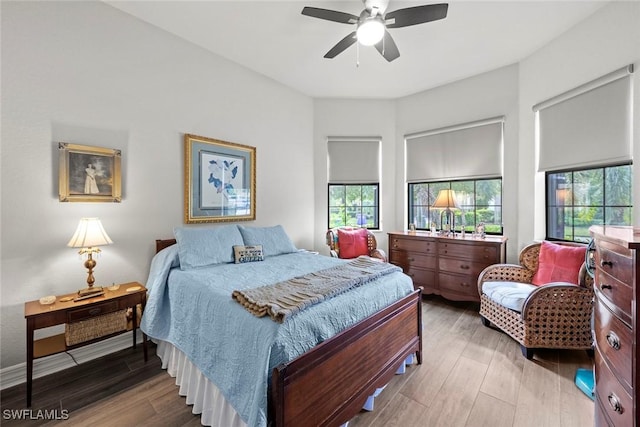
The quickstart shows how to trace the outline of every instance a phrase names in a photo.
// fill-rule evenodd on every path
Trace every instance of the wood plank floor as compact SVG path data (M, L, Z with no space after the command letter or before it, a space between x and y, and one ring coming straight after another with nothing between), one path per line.
M593 402L574 385L574 376L577 368L592 368L592 361L584 351L539 351L531 362L522 357L518 344L502 332L481 325L475 304L450 302L437 297L425 297L423 307L424 340L423 347L423 365L410 366L405 374L396 376L376 400L374 412L363 412L350 422L349 427L380 426L424 427L431 426L499 427L503 426L534 427L581 427L593 425ZM31 420L9 420L7 411L24 409L26 385L20 385L1 391L3 417L0 423L4 426L30 426L41 425L88 426L140 425L167 426L200 426L200 419L178 394L174 379L160 368L160 363L151 346L150 362L143 364L141 345L136 352L128 349L34 381L33 416L40 410L68 410L68 419L63 421Z

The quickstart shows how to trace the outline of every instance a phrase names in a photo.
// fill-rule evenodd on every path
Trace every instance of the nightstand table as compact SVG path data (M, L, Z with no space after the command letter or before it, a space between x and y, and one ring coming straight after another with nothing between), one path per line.
M39 358L63 352L103 340L129 331L133 332L133 348L136 348L136 330L138 326L137 305L140 305L143 312L145 306L147 289L141 284L137 282L121 283L118 289L113 291L105 289L105 294L76 302L72 300L62 302L61 299L77 297L77 293L57 296L55 303L48 305L40 304L39 300L25 302L25 315L27 327L27 407L31 406L32 394L33 360ZM64 333L40 339L34 341L34 330L64 324L72 324L78 322L83 322L129 308L132 308L132 319L122 331L110 333L68 346ZM145 363L147 360L147 339L143 333L143 349Z

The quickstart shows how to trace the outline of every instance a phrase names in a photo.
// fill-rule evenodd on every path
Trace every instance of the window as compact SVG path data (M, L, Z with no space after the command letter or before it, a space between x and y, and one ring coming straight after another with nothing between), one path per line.
M441 189L452 189L456 194L456 200L461 209L454 211L456 228L460 230L463 224L466 231L472 232L478 224L485 223L485 232L493 234L502 234L502 157L504 117L495 117L477 121L458 124L405 136L405 157L406 179L408 187L408 224L415 224L417 229L428 229L433 221L437 228L441 228L441 209L431 208Z
M327 170L328 180L328 228L343 226L358 226L373 229L380 229L379 194L381 137L329 137L327 146L328 166Z
M331 228L342 226L356 226L365 227L371 229L379 229L379 184L329 184L329 222L328 227Z
M546 229L547 239L586 242L590 240L589 229L590 225L630 225L632 221L632 170L630 164L609 166L546 173Z
M455 191L457 201L461 209L454 212L456 228L460 229L463 224L466 231L473 232L477 224L484 223L486 232L490 234L502 234L503 230L502 223L502 178L487 178L485 179L408 183L409 196L409 224L414 223L417 229L429 229L431 221L435 223L438 230L441 225L440 221L441 209L430 208L441 189L451 189Z

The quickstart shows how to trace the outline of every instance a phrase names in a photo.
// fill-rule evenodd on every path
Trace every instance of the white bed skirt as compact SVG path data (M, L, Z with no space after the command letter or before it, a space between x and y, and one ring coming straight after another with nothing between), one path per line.
M247 427L247 425L227 401L217 387L203 375L201 371L189 360L185 354L168 342L159 341L156 352L162 362L162 366L171 376L176 378L176 383L179 387L179 395L186 396L186 404L193 405L192 414L201 414L201 424L205 426L220 427Z
M170 376L176 378L176 383L179 387L179 395L186 396L186 404L193 406L192 413L201 415L201 424L205 426L220 427L247 427L247 425L227 401L217 387L203 375L201 371L192 363L185 354L168 342L158 340L156 353L162 361L162 369L166 369ZM370 411L374 409L374 400L385 387L378 389L366 402L363 409ZM404 374L406 365L413 364L414 358L411 354L398 369L396 374ZM341 427L347 427L347 423Z

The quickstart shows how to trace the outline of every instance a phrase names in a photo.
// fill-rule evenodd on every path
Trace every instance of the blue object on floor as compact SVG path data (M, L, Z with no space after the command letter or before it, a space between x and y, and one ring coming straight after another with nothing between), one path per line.
M594 379L592 370L583 368L579 368L576 373L575 378L575 383L578 388L590 398L594 401Z

